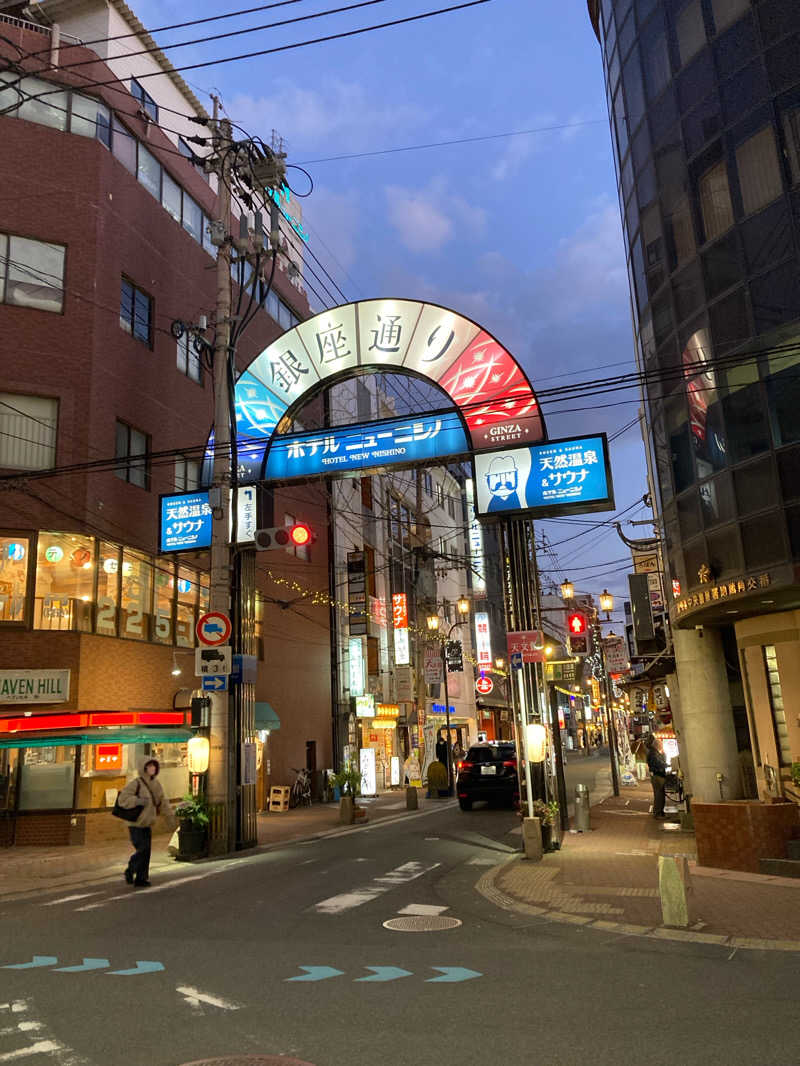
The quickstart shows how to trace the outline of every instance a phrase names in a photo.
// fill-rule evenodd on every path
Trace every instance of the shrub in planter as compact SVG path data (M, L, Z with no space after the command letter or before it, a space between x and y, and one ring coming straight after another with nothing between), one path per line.
M547 802L536 799L533 803L533 810L534 816L540 819L542 838L542 845L545 852L560 849L560 844L556 836L556 827L559 809L558 803L554 800Z
M175 814L179 823L179 849L177 857L180 860L188 860L203 856L206 852L209 821L209 808L205 797L188 795L175 807Z
M448 783L447 768L438 760L431 763L428 769L428 794L433 797L447 795Z

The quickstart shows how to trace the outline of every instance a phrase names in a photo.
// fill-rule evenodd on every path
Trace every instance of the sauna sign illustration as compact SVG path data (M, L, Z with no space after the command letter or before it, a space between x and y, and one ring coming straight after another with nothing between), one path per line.
M535 465L531 449L548 444L544 422L534 391L523 369L499 341L477 324L453 311L434 304L398 299L378 299L347 304L323 312L289 330L258 355L240 375L234 391L239 484L276 483L317 476L353 477L394 467L429 466L458 459L475 461L478 510L484 518L517 516L567 506L572 510L614 507L606 440L598 434L581 452L582 459L594 447L597 463L589 462L580 483L587 489L568 493L567 479L560 478L555 497L534 492L534 478L525 478L525 491L506 495L505 507L490 506L486 495L487 477L494 474L493 457L512 458L518 479ZM290 432L304 405L336 383L371 373L406 375L424 381L441 393L441 402L432 401L427 410L380 421L326 426L312 431ZM210 475L213 435L209 442L205 475ZM568 464L576 463L577 447L568 453ZM593 466L602 472L602 484L597 480ZM577 466L568 465L566 474L577 473Z

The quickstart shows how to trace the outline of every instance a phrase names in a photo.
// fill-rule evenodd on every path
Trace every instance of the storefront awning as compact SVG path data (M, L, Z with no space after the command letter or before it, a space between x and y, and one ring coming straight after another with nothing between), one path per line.
M270 703L264 701L255 703L255 731L267 730L273 732L280 729L280 719Z
M34 736L23 734L0 738L0 749L19 748L35 748L78 745L153 743L181 743L187 741L193 735L190 730L177 728L151 729L123 729L88 731L76 734L49 736Z

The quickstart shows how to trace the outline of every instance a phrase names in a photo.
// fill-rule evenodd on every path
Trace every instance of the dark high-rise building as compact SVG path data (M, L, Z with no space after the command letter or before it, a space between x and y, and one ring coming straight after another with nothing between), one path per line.
M790 764L800 758L800 223L800 2L788 0L589 0L589 14L601 45L640 366L647 374L647 417L659 492L679 691L675 707L694 795L710 800L741 795L740 748L751 745L760 796L783 794L790 785Z

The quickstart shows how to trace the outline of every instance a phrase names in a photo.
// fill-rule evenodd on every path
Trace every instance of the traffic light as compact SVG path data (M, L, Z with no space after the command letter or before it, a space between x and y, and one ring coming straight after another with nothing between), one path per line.
M581 612L570 612L567 621L569 648L570 653L574 655L587 655L589 651L589 638L586 615Z
M308 525L300 521L289 526L267 528L256 530L254 537L255 545L257 550L271 550L281 548L289 550L308 546L316 540L316 536Z

